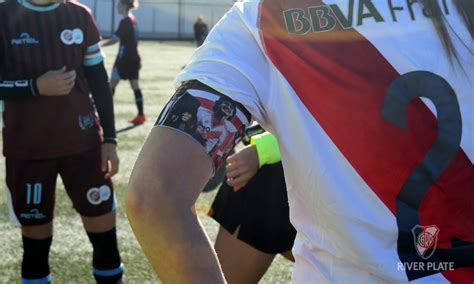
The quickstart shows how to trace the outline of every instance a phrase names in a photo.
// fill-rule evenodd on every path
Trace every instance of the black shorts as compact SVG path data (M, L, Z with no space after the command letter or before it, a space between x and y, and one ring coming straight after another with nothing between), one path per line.
M120 80L138 80L139 78L139 71L141 67L140 63L122 63L118 64L116 63L113 68L111 78L113 80L119 81Z
M296 235L296 231L289 221L289 208L283 170L281 163L263 166L244 188L236 192L224 182L220 188L210 210L209 215L213 218L223 227L232 234L239 228L239 232L237 238L262 252L273 254L283 253L292 249L294 241Z
M105 173L101 171L101 147L96 148L81 154L58 158L42 160L19 160L6 158L6 181L10 193L13 210L18 221L23 225L42 225L52 221L54 212L56 179L58 174L61 176L63 183L76 211L83 216L92 217L100 216L115 210L114 192L111 179L104 179Z

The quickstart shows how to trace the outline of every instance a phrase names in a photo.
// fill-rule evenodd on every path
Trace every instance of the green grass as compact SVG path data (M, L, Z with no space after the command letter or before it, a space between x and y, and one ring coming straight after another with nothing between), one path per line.
M139 43L143 66L140 81L141 87L145 100L145 112L149 121L143 125L120 133L119 138L120 173L113 178L118 202L118 234L121 253L125 267L126 283L159 283L158 279L147 262L132 232L127 220L124 209L124 193L132 167L147 134L152 127L163 106L173 93L173 79L190 56L195 47L193 43L187 42L164 42L149 41ZM50 258L50 262L55 283L94 283L91 272L91 248L79 217L73 209L60 181L58 185L54 224L55 230ZM0 283L19 283L21 256L22 255L20 230L11 227L8 222L8 215L4 182L5 178L4 163L2 159L0 166L0 189ZM130 125L126 122L135 115L136 109L133 98L133 94L127 82L123 81L117 88L115 98L116 126L119 130ZM260 283L286 283L290 282L292 263L278 256ZM197 203L197 210L208 233L213 241L218 228L217 223L205 215L214 197L216 191L209 193L202 194ZM107 69L110 73L118 46L105 48Z

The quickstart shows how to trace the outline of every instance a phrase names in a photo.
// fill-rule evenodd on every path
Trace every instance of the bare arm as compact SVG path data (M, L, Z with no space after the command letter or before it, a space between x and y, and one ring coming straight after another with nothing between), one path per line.
M112 37L106 40L104 40L100 43L101 47L102 45L103 47L112 45L118 42L119 41L116 37L112 36Z
M225 281L215 253L194 211L194 204L200 192L212 174L212 165L209 157L202 146L190 137L173 129L159 127L153 129L146 141L133 170L127 194L126 201L128 216L133 229L148 259L159 276L164 283L224 283Z

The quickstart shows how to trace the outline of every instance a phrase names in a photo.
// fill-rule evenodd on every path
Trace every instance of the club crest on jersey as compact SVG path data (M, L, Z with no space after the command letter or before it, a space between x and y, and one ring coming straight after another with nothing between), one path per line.
M420 257L426 260L431 257L434 253L436 249L438 238L439 233L440 229L435 225L425 226L416 225L411 230L413 235L414 243L416 250Z
M77 44L77 45L82 44L84 39L84 35L81 29L75 28L77 29L69 30L71 29L66 29L61 32L60 37L61 41L66 45L70 45Z
M38 44L39 42L39 41L25 32L24 32L20 34L19 38L13 39L11 41L11 45L31 45Z
M78 117L79 125L82 130L86 130L92 128L94 124L94 118L92 114L87 114L89 115L79 115Z
M88 202L94 205L98 205L103 202L109 200L111 196L111 191L110 187L106 185L102 185L102 186L98 188L94 187L88 190L87 194L86 194Z

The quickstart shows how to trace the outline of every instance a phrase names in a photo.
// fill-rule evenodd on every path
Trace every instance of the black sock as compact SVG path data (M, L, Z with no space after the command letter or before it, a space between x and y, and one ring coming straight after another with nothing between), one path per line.
M93 247L93 272L97 283L101 284L118 283L122 278L123 270L117 244L116 230L115 227L109 231L102 233L87 233Z
M22 235L23 247L23 259L21 267L21 274L23 279L36 280L45 278L50 277L49 258L49 253L52 241L52 237L44 239L32 239Z
M139 115L144 115L143 106L143 98L142 93L140 89L136 89L138 90L134 90L135 100Z

